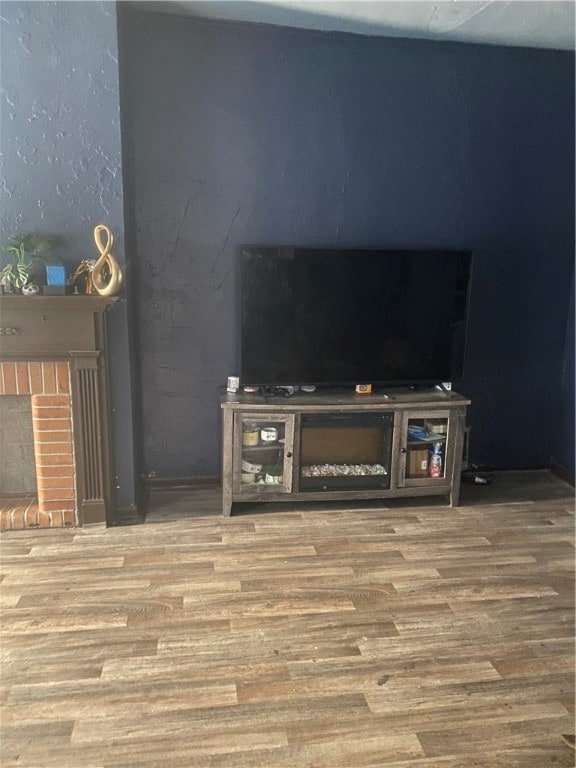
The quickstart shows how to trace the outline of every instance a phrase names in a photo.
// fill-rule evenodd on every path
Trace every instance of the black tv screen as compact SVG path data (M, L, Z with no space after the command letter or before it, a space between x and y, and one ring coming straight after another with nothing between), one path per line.
M241 385L248 386L381 384L432 384L462 379L468 300L471 269L471 253L467 251L333 249L243 246L241 250Z

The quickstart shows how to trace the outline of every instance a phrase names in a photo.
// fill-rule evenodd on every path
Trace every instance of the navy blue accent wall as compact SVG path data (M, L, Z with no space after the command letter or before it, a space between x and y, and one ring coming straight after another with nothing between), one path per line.
M471 397L471 460L479 465L501 467L550 465L559 426L562 372L574 248L574 61L571 53L377 38L203 21L141 13L122 3L119 8L125 171L129 166L136 256L133 275L137 286L144 471L166 476L209 475L219 472L219 415L216 390L237 367L238 279L236 253L240 243L388 247L470 248L475 256L466 377L457 387Z
M575 320L574 297L574 279L573 277L569 311L566 328L566 339L562 373L559 424L554 447L554 463L573 474L575 469L575 401L574 397L575 387Z
M63 259L68 272L73 272L82 259L98 257L93 238L95 224L106 223L112 228L115 239L114 254L124 268L124 224L116 4L87 2L9 2L2 5L1 32L2 107L0 113L2 136L2 177L0 187L0 217L2 245L16 232L38 232L55 234L61 238L61 246L51 255ZM112 404L117 504L123 507L132 505L135 493L129 336L126 304L125 300L109 311Z

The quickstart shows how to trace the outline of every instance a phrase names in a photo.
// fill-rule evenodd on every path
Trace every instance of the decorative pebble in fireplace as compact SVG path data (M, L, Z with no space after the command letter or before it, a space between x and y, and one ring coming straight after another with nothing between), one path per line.
M301 473L303 477L330 477L353 476L363 476L386 475L388 471L380 464L323 464L321 465L307 465L302 467Z

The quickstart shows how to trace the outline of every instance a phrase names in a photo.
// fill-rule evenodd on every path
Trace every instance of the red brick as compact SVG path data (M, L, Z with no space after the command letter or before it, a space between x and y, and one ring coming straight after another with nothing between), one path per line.
M70 422L70 409L68 405L56 406L44 406L41 404L34 404L33 408L34 418L43 419L66 419Z
M32 403L33 407L60 406L70 406L70 397L63 394L45 394L43 395L36 395L32 397Z
M65 511L63 513L64 523L64 527L76 527L77 525L76 515L74 511Z
M74 471L72 465L65 465L45 466L37 465L36 470L37 480L54 479L68 480L72 485L74 481Z
M38 527L38 505L34 503L26 509L25 518L25 527Z
M26 507L22 506L18 506L13 509L10 516L10 521L11 523L10 528L13 530L19 530L24 528L25 524L25 517Z
M38 452L41 453L44 449L51 445L67 445L67 450L71 450L72 437L71 433L64 432L60 431L56 432L45 431L45 432L34 430L34 434Z
M57 393L55 366L54 362L42 362L43 380L43 392L47 395Z
M11 530L11 526L10 511L9 509L0 509L0 530Z
M4 380L4 389L6 395L17 395L16 376L16 372L15 363L9 362L2 363Z
M71 424L69 419L55 418L50 418L43 415L39 416L37 411L35 411L35 415L33 421L34 429L41 431L55 431L62 430L71 431Z
M38 519L39 527L44 528L51 528L51 513L39 511L38 514Z
M20 395L30 394L30 391L28 375L28 367L27 363L23 362L16 362L16 378L17 394Z
M76 508L75 501L71 500L66 502L62 501L47 501L39 505L42 512L50 512L54 510L58 511L75 511Z
M56 363L57 392L62 393L67 393L70 391L69 376L69 368L68 363L60 361Z
M38 488L38 495L39 499L45 501L60 500L64 502L74 498L74 489L44 489Z
M60 454L44 454L36 456L36 461L37 467L54 466L60 466L73 467L73 456L72 451Z
M65 455L71 457L72 455L72 443L61 441L59 442L40 442L37 448L37 456L43 456L47 454L52 454Z
M38 489L46 490L63 489L69 490L74 488L73 479L69 477L67 478L45 478L37 477Z
M59 528L63 527L64 520L62 511L51 511L51 527L55 528Z
M28 365L29 369L30 391L31 395L41 394L43 391L42 366L41 362L30 362Z

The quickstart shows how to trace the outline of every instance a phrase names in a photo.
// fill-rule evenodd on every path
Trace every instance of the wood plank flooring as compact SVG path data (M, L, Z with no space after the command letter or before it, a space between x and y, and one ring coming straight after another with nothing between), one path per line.
M491 487L463 488L461 507L452 509L441 499L379 503L250 507L222 519L217 491L155 492L145 524L95 530L29 530L1 534L2 665L1 768L327 768L563 768L574 765L574 754L559 737L574 730L574 501L571 488L545 472L496 476Z

